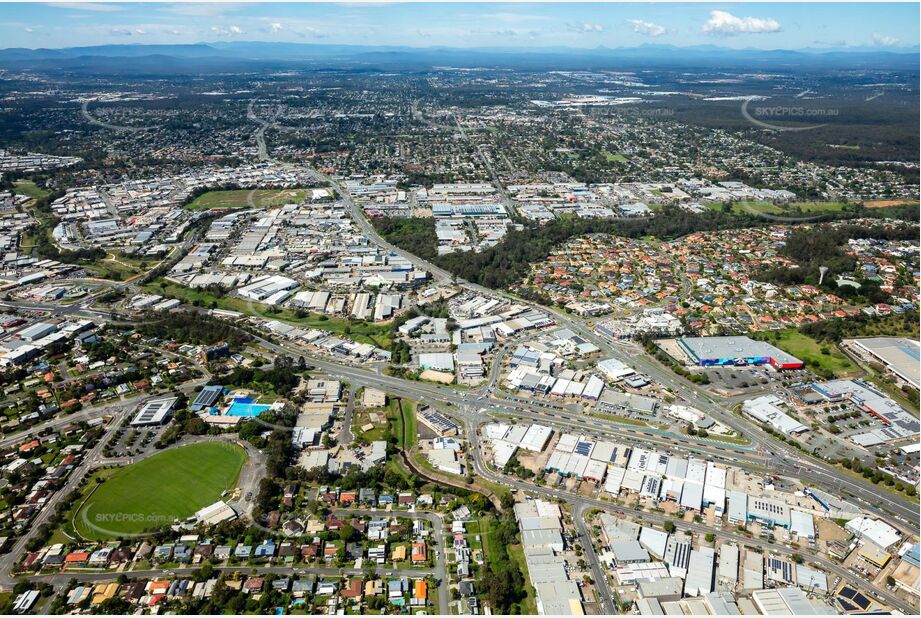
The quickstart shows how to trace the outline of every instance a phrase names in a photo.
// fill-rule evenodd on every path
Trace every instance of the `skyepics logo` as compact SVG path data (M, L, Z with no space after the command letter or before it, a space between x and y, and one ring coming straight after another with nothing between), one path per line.
M827 122L814 123L817 120L837 117L840 111L836 108L812 108L804 106L758 105L750 109L750 104L754 101L763 101L763 97L749 97L743 100L741 107L741 113L749 122L758 127L779 132L797 132L813 130L826 126ZM808 122L813 123L803 126L796 126L776 124L783 121Z
M126 531L122 528L137 529L140 525L143 530L149 530L160 529L174 524L178 518L171 515L130 512L93 512L95 502L90 502L81 509L80 519L86 530L90 530L100 536L114 538L139 538L147 536L147 532L140 532L134 533Z

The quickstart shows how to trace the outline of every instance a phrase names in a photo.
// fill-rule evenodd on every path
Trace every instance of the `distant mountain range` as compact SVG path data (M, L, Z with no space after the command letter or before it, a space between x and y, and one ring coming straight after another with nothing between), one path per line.
M872 48L850 48L783 50L735 49L708 45L685 47L652 44L629 48L522 48L504 47L467 49L443 47L416 48L408 47L311 44L267 42L221 42L175 45L108 45L54 49L11 48L0 50L0 67L10 69L59 70L77 73L181 73L294 67L357 70L429 69L441 66L463 68L490 67L541 70L676 68L781 70L835 68L864 68L908 70L918 68L919 52L917 48L884 49Z

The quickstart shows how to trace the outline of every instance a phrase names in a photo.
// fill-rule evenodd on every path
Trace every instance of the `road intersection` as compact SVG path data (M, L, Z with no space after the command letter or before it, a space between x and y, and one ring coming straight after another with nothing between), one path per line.
M775 439L757 426L736 416L731 409L738 402L731 398L721 400L642 354L630 354L630 347L595 331L589 324L555 308L540 307L562 325L598 347L604 356L622 361L666 387L683 402L698 409L750 439L748 446L722 443L650 427L629 426L601 416L590 416L562 405L526 399L504 391L499 384L502 362L512 343L505 344L495 356L485 383L475 388L460 389L386 375L377 368L362 367L317 355L311 350L266 334L256 338L259 345L276 354L301 357L319 370L348 382L353 393L358 387L375 387L398 396L424 401L463 424L477 474L490 481L552 499L561 499L572 505L572 514L605 613L616 612L606 573L593 548L586 518L590 510L617 511L661 524L668 518L661 514L616 506L609 502L510 478L492 469L484 459L477 429L484 423L510 417L601 437L613 437L636 444L654 444L672 451L698 454L753 471L789 476L859 503L861 508L883 518L904 531L917 522L918 505L859 479L848 478L840 471ZM464 280L382 239L343 186L330 177L313 170L317 178L327 182L339 192L359 229L373 242L409 260L416 267L428 271L437 283L456 285L475 294L502 297L524 305L525 301L504 291L490 290ZM96 464L102 447L118 423L111 422L105 434L34 521L29 531L17 540L10 552L0 558L0 585L8 589L14 581L10 573L35 529L48 519L60 497L67 495ZM0 445L9 446L28 436L74 422L114 415L117 420L151 397L138 396L43 422L26 431L0 437ZM60 317L119 318L113 311L92 308L99 292L74 305L2 302L4 308L40 311ZM847 569L815 555L809 560L862 589L868 589L883 602L912 614L915 610L886 590L869 584ZM678 529L714 535L785 556L794 552L785 545L684 521L675 523ZM435 573L439 581L439 607L444 613L447 606L447 579L442 559ZM111 284L121 291L135 288L131 281ZM204 382L199 379L182 387L190 392ZM56 583L72 574L39 578ZM264 131L271 123L262 123L259 136L264 149ZM345 573L349 570L334 569L330 573ZM101 579L112 574L93 574Z

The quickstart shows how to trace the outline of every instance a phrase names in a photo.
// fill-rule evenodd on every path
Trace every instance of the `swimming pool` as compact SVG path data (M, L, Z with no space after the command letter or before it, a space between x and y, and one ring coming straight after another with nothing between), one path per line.
M242 399L235 399L226 413L226 416L243 417L253 417L257 416L262 412L270 408L270 405L252 403L253 400L246 401Z

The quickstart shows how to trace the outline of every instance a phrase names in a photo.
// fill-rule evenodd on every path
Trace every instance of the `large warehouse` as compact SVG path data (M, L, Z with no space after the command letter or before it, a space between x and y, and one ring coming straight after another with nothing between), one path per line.
M804 366L803 361L765 342L756 341L744 336L719 336L715 337L693 337L681 338L677 340L678 345L694 364L702 366L721 366L732 365L736 366L769 364L778 369L799 369Z
M882 363L890 371L917 389L921 384L921 364L919 364L921 346L919 342L904 338L877 337L849 340L845 342L850 344L860 352L865 357Z

